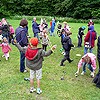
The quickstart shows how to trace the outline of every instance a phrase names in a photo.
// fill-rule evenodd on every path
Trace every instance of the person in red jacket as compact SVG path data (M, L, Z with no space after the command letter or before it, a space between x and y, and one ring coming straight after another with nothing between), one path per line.
M84 53L85 55L88 51L89 48L89 52L92 53L92 50L95 45L95 41L97 36L95 35L97 34L94 30L94 26L92 24L89 28L89 30L85 37L84 42L84 47L85 45L84 49Z

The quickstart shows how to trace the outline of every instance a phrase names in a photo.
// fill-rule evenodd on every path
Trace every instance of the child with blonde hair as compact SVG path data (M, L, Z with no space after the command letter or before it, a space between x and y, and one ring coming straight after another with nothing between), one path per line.
M6 37L4 37L3 40L2 44L0 44L0 47L2 47L2 52L5 54L1 57L5 57L7 61L9 57L9 51L11 51L11 48L9 44L8 45L8 41Z

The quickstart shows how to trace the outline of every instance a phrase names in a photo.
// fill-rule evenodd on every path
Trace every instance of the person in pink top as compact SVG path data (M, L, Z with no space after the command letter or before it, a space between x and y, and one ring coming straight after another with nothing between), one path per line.
M9 25L10 32L9 37L9 43L11 43L11 41L13 38L14 33L15 31L12 25Z
M3 43L1 45L0 43L0 47L2 47L2 52L5 54L1 57L5 57L7 61L9 57L9 51L11 51L11 47L9 46L7 38L4 37L3 39Z
M84 55L80 60L78 64L78 69L76 73L74 74L78 74L79 72L79 70L82 66L82 70L83 70L81 74L82 75L84 75L86 71L86 64L91 73L91 77L93 78L94 76L94 72L96 68L96 56L92 53L88 53Z

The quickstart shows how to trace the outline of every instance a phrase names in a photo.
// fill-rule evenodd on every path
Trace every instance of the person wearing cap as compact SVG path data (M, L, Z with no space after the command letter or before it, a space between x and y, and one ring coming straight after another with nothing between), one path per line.
M38 39L34 37L35 38L31 38L28 46L26 47L22 47L17 43L15 42L16 47L20 50L18 51L21 51L25 53L26 61L26 65L30 70L30 86L31 84L30 93L31 93L35 91L36 91L36 89L34 87L34 79L36 73L37 84L37 93L39 94L43 91L40 89L40 80L42 77L42 63L44 59L42 58L45 57L46 57L52 54L54 49L57 47L55 46L53 46L50 51L49 49L47 52L45 51L41 48L37 48L38 44Z
M77 34L78 40L78 46L76 47L82 47L82 36L84 35L84 31L86 28L87 27L83 26L79 28L78 35Z
M15 30L15 32L17 43L18 43L23 47L27 46L28 44L28 40L27 35L26 26L28 25L28 21L26 19L22 19L20 22L20 23L19 27ZM25 69L25 53L24 53L20 51L20 72L23 72L21 73L26 72L28 71Z

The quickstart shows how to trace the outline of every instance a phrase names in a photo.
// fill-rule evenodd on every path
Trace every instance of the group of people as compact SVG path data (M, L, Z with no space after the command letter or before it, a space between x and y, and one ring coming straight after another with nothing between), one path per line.
M48 33L48 26L45 19L41 19L41 23L39 25L36 21L36 18L34 18L32 22L32 30L34 34L33 39L32 37L29 41L28 36L28 22L26 19L22 19L20 22L19 26L16 28L15 33L15 40L12 41L13 44L19 49L20 53L20 72L27 72L26 68L25 67L25 57L26 59L26 65L30 70L30 79L29 77L30 83L30 93L34 92L35 90L39 95L42 91L40 88L40 80L42 77L42 63L44 59L43 58L48 56L52 54L56 48L56 45L52 46L51 47L50 45L51 49L47 51L47 47L49 44L50 40L47 33ZM84 75L86 71L86 65L88 65L88 67L91 73L91 77L94 77L94 73L96 68L96 57L92 52L93 46L94 48L95 41L97 37L96 34L97 34L95 30L94 29L94 24L89 23L88 26L88 32L85 37L84 41L84 51L84 55L80 60L78 64L78 69L76 73L77 75L81 66L83 69L81 75ZM72 31L71 33L70 28L67 22L64 22L64 27L63 29L61 24L58 25L57 35L59 33L60 38L61 36L61 41L62 47L64 50L64 57L61 61L60 66L65 66L64 63L67 59L70 64L73 60L74 59L70 59L70 51L73 46L74 48L74 45L70 36L72 35ZM10 30L5 32L7 33L5 34L2 32L5 30L3 30L5 26L2 25L6 25L7 28L7 22L4 22L4 24L1 24L0 28L3 38L3 42L0 46L2 46L2 50L7 50L4 54L3 56L7 57L6 58L7 61L9 57L9 50L11 50L11 48L9 45L9 34ZM82 45L82 35L84 35L85 26L79 28L78 37L78 47L81 47ZM55 26L55 19L53 19L49 30L50 32L50 36L52 36L54 32ZM98 39L98 55L99 69L100 67L100 61L99 57L100 53L100 46L99 48L100 36ZM34 86L34 81L35 75L36 73L37 85L37 91ZM40 42L42 45L42 48L37 48L37 47ZM98 81L98 78L96 76L95 83L99 82ZM86 46L85 45L87 45L86 42L90 43L89 44L89 46L90 47ZM88 48L90 51L90 53L87 52ZM98 73L98 75L100 79L100 75ZM100 87L100 83L99 86L97 87ZM6 48L3 47L6 46ZM13 32L14 34L14 29ZM99 72L100 74L100 69ZM42 39L42 43L41 42Z

